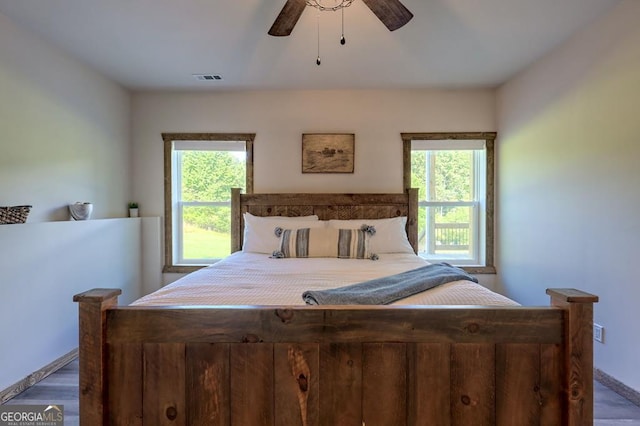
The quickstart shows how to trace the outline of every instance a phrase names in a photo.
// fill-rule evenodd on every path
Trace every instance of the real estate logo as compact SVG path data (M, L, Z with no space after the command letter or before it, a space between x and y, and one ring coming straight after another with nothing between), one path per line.
M64 422L64 405L2 405L0 408L0 426L63 426Z

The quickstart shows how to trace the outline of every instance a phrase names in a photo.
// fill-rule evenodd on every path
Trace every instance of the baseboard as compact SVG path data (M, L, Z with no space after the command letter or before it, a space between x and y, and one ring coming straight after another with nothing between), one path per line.
M640 407L640 392L633 389L598 369L594 367L594 377L597 381L606 386L620 395L624 397L636 405Z
M4 390L0 391L0 404L3 404L14 397L37 383L74 360L78 355L78 348L73 350L33 373Z

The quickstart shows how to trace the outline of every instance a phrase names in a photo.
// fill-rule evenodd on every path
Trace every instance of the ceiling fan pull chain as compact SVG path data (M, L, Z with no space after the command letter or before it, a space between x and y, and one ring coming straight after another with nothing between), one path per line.
M321 65L320 50L320 13L318 10L317 19L317 56L316 63L319 67Z
M341 9L342 15L342 33L340 41L341 46L346 44L346 40L344 36L344 8Z

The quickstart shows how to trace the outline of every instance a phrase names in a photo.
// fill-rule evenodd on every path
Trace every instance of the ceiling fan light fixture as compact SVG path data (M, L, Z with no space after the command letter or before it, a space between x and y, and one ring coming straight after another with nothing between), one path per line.
M321 11L325 10L334 11L348 7L352 4L354 0L287 0L285 4L268 32L269 35L278 37L289 36L306 7L311 6ZM390 31L394 31L402 27L412 19L413 15L399 0L361 0Z
M318 10L318 17L319 19L320 11L336 11L340 10L342 14L342 34L340 40L340 45L346 45L346 39L344 33L344 9L350 6L354 0L287 0L285 4L268 32L269 35L280 37L290 35L305 8L310 5ZM391 32L403 26L411 20L414 15L398 0L361 0L387 28ZM320 24L318 19L317 28L318 30L318 52L316 60L317 65L321 65L320 52Z
M314 7L321 11L336 11L348 7L352 4L354 0L305 0L306 4L310 6Z

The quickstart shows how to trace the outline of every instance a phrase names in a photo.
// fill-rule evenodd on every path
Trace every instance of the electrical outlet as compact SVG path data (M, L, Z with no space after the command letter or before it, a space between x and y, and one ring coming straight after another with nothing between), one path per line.
M593 332L594 340L599 341L597 342L603 343L604 341L604 327L594 322L593 327Z

